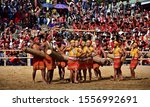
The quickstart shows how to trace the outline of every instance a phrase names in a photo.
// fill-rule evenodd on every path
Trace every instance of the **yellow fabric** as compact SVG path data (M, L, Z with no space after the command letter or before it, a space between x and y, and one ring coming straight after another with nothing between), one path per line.
M132 57L136 57L137 59L138 55L139 52L137 48L133 49L131 49L130 53Z
M114 57L120 57L121 56L121 52L120 54L121 50L119 47L116 47L114 50Z
M91 46L90 45L89 49L91 53L94 52L94 48Z
M69 47L65 49L67 50L65 51L68 51L70 57L75 57L74 51L73 48Z
M75 53L76 57L80 57L82 52L82 49L79 47L75 47Z
M65 50L69 51L69 56L72 57L80 57L81 55L81 50L82 52L81 48L76 47L74 48L69 48Z
M83 51L87 56L91 56L93 51L94 51L94 48L90 46L90 47L85 46L83 49Z
M86 45L83 49L83 53L87 53L88 51L88 47Z

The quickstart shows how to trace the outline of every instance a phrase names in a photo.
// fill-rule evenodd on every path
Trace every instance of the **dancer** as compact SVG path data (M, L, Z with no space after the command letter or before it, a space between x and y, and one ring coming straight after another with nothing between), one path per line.
M91 40L87 40L86 44L88 52L87 53L87 67L89 74L89 78L90 82L92 78L92 74L91 70L93 67L93 57L94 49L92 45L92 41Z
M33 56L33 70L32 77L34 84L35 82L36 72L37 70L41 70L41 73L43 81L46 82L45 76L46 72L45 73L44 59L40 57L36 56ZM38 37L35 37L34 41L32 45L30 47L36 50L40 50L40 42Z
M139 53L138 46L136 42L134 42L132 46L132 48L130 52L130 54L132 57L132 59L130 63L130 64L131 78L135 78L135 71L134 71L136 68L138 64Z
M106 60L106 54L104 50L101 46L100 40L99 39L95 39L96 47L94 49L95 56L100 57L102 58L102 54ZM101 72L99 68L101 64L94 62L93 63L93 67L95 75L97 79L98 80L102 79Z
M65 75L65 68L67 64L67 62L63 61L58 61L57 63L59 72L60 80L63 80ZM65 54L65 49L64 51L65 47L65 44L60 41L57 43L57 44L56 48L58 52L58 53L63 54Z
M43 45L42 43L43 49L44 47L44 51L46 54L46 58L44 60L45 65L47 69L47 83L50 84L52 82L54 70L56 67L55 63L55 59L48 55L47 56L47 51L48 49L52 49L53 51L52 37L50 36L48 36L46 42L45 41Z
M70 41L70 46L66 47L66 49L64 50L68 51L69 55L68 66L68 70L70 70L70 83L72 83L77 82L77 78L76 80L74 73L76 69L77 70L76 68L78 67L76 56L75 47L75 41L73 40Z
M80 68L79 66L79 77L81 82L82 80L82 75L81 71L83 70L84 81L83 79L84 83L86 80L87 64L87 53L88 49L85 44L86 44L86 42L82 40L80 44L80 46L82 53L81 51L82 55L80 57L79 64Z
M116 80L116 75L118 79L119 77L119 80L122 80L123 79L121 71L121 65L122 67L121 60L123 53L121 48L119 47L119 43L116 41L114 41L114 52L113 50L114 58L114 80Z

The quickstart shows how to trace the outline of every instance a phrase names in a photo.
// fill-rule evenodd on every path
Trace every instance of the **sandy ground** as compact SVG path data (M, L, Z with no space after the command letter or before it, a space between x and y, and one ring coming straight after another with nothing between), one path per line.
M118 89L125 90L149 90L150 88L150 66L138 66L136 70L136 77L138 77L134 80L133 81L130 77L129 66L123 66L122 69L125 80L121 81L113 81L111 77L113 74L113 67L111 66L107 67L105 66L100 68L102 72L103 79L101 80L96 80L95 77L94 73L92 70L93 77L91 82L87 81L86 83L72 84L71 84L67 81L60 81L57 69L56 68L53 81L51 84L47 84L43 82L42 81L40 73L40 71L37 72L36 81L35 85L32 81L31 75L32 73L32 67L18 67L11 66L7 67L1 66L0 69L0 89L3 90L37 90L35 89L42 90L114 90ZM69 78L69 72L67 69L66 73L65 78Z

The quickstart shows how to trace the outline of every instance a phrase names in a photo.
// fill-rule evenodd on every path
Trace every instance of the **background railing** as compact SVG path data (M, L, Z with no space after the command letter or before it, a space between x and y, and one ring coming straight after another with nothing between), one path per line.
M31 59L33 58L31 54L27 53L25 53L21 50L0 50L0 53L4 55L2 56L0 56L0 61L3 60L3 65L0 65L1 66L7 66L7 61L11 59L13 57L14 59L18 59L16 58L21 59L26 59L26 63L25 66L31 66ZM150 51L141 51L142 55L142 56L143 57L139 58L141 65L142 63L142 61L145 60L150 60L150 58L144 58L145 53L146 54L149 54L150 52ZM22 57L18 56L13 55L15 56L13 56L9 55L8 57L6 53L7 52L19 52L19 54L22 53L20 54L24 54L26 55ZM124 62L128 61L132 60L130 59L132 58L126 58L126 61ZM126 64L125 62L124 64Z

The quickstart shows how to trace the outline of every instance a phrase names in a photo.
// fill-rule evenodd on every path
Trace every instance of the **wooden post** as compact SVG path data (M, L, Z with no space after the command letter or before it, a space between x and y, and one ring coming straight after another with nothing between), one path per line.
M31 60L30 55L31 54L27 53L27 66L31 66Z
M4 51L4 66L6 66L6 51Z

